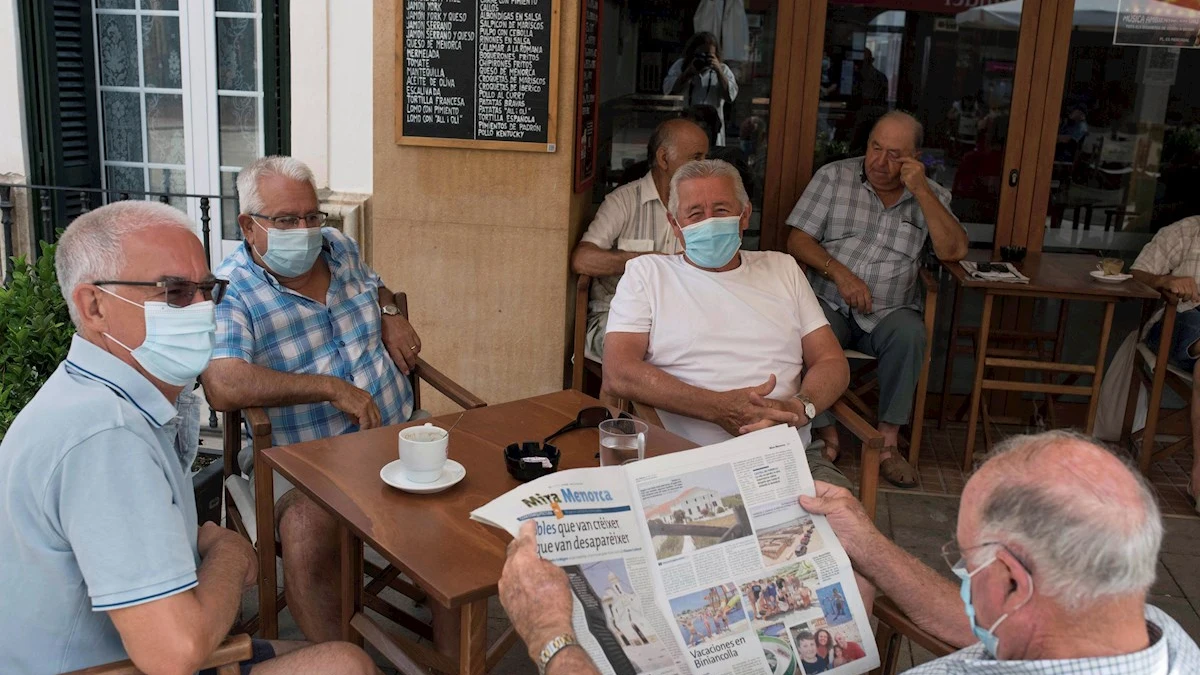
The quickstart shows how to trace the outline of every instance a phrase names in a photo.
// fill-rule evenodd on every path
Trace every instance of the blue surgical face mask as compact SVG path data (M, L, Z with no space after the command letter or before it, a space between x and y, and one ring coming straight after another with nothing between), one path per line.
M976 612L971 600L971 579L982 570L997 560L994 556L971 572L966 571L965 561L953 566L952 571L961 579L960 596L964 602L965 612L970 624L973 634L978 638L992 658L997 658L999 639L994 632L999 625L1008 618L1009 613L1002 615L987 630L976 624ZM1030 584L1030 597L1032 597L1032 578ZM1021 606L1028 602L1028 597Z
M293 278L302 275L310 270L321 252L323 239L320 227L283 230L263 227L255 219L255 225L268 234L267 252L260 254L264 263L275 273L285 278Z
M685 256L700 268L713 269L721 268L731 261L741 245L740 216L710 218L681 228L685 246Z
M193 382L207 367L214 348L216 327L213 301L198 302L183 308L170 307L166 302L149 302L139 304L101 287L103 291L126 302L144 308L146 337L140 346L132 349L106 332L104 336L129 351L135 360L151 375L166 383L177 386L185 386Z

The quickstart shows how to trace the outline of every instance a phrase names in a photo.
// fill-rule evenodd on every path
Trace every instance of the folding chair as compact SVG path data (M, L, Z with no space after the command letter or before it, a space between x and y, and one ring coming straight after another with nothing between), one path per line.
M589 275L582 274L577 276L576 285L575 316L573 340L572 373L571 388L583 393L584 389L586 373L592 374L598 381L602 380L602 361L599 355L589 353L587 346L587 319L592 279Z
M253 634L261 628L264 639L278 638L278 613L286 604L285 596L278 588L275 560L280 550L275 534L274 499L256 499L255 494L273 494L274 477L262 460L262 452L273 446L270 418L264 408L249 408L224 413L224 477L227 527L244 535L256 546L259 566L259 614L242 623L242 630ZM364 604L381 615L425 638L433 638L430 626L379 598L378 594L387 586L421 603L426 595L412 584L399 578L399 570L392 565L382 568L364 560L364 572L373 580L365 587ZM418 357L417 365L408 376L413 394L414 411L421 407L420 384L422 380L464 409L483 407L486 403ZM253 450L254 487L241 473L237 459L242 443L242 419L246 420ZM408 317L406 293L396 293L395 302L402 316Z
M201 666L202 669L216 668L218 675L237 675L240 671L239 663L253 657L252 642L249 635L240 634L226 638ZM142 675L142 671L138 670L129 659L118 662L72 671L63 675Z
M1148 474L1152 463L1169 457L1180 450L1191 447L1192 439L1191 434L1178 438L1161 449L1156 450L1156 433L1161 426L1178 422L1190 426L1190 403L1194 384L1192 374L1170 364L1166 356L1169 352L1177 311L1177 300L1164 294L1165 310L1162 319L1162 336L1157 354L1143 340L1137 343L1129 392L1122 431L1122 438L1127 440L1129 448L1138 459L1139 468L1144 474ZM1133 433L1132 428L1139 396L1139 389L1144 385L1149 392L1145 426L1140 430ZM1164 383L1187 403L1183 408L1171 411L1160 419Z
M934 637L919 627L900 610L890 598L881 595L875 598L871 612L878 620L876 631L876 640L881 662L880 668L871 671L871 675L892 675L896 673L903 639L907 639L929 651L936 657L943 657L957 650L954 647Z
M934 330L937 312L938 282L929 270L922 268L919 274L925 289L924 325L925 329L925 352L915 394L909 442L908 462L915 469L918 463L924 423L925 401L927 395L929 370L934 344ZM852 374L852 380L842 398L873 426L877 426L876 405L872 405L867 401L878 387L877 363L874 357L855 350L845 350L846 359L864 363Z
M883 437L877 430L853 410L844 398L835 402L828 411L837 421L850 431L852 435L861 441L862 449L862 457L860 469L859 498L869 516L873 520L875 516L879 475L879 455L883 447ZM662 427L661 420L655 408L638 402L630 402L633 414L650 424Z

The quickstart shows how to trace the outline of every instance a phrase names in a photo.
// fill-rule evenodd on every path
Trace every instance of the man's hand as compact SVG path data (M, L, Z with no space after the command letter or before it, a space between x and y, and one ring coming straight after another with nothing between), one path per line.
M536 662L541 651L549 641L562 634L572 632L572 620L573 600L566 575L559 567L540 558L537 551L535 522L530 521L523 524L518 535L508 546L508 555L499 584L499 598L512 624L528 648L531 659Z
M848 490L820 481L815 481L815 496L811 497L803 495L799 497L800 507L811 513L826 516L831 527L852 561L861 556L868 555L871 547L871 542L882 535L868 516L862 505Z
M339 410L353 417L362 431L378 427L382 424L381 412L369 393L339 378L332 378L334 382L335 391L329 402Z
M900 164L900 179L904 186L914 195L918 195L930 189L925 172L924 164L918 159L911 157L902 157L891 161Z
M751 393L750 400L755 405L795 415L796 421L788 423L792 426L801 427L811 421L805 414L802 403L794 398L782 400L769 399L757 393ZM763 419L757 422L741 427L738 432L742 435L779 424L780 422L773 419Z
M199 529L197 537L197 549L202 560L219 547L228 547L233 551L240 553L247 561L247 571L243 582L246 587L256 584L258 574L257 559L254 548L249 541L234 531L220 526L208 520Z
M416 332L405 317L398 315L382 315L382 337L384 345L392 359L406 377L417 364L417 357L421 349L421 342Z
M755 396L760 401L766 401L765 397L773 391L776 385L776 376L772 373L766 382L756 386L726 391L719 394L721 401L717 419L712 420L733 435L739 435L743 428L756 429L781 423L794 424L798 422L798 418L793 412L779 407L777 401L772 401L765 404L755 402Z
M1182 302L1188 302L1196 300L1200 300L1200 291L1194 278L1190 277L1172 276L1168 276L1161 281L1160 289L1176 297Z
M834 279L839 292L849 307L861 313L866 314L872 312L872 293L866 283L847 268L843 268Z

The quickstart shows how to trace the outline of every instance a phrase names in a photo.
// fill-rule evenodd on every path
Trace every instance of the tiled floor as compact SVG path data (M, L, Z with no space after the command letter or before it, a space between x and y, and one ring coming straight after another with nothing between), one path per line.
M934 422L927 422L918 465L918 486L912 490L904 490L916 494L960 496L969 476L962 471L963 454L966 443L966 427L962 424L951 424L939 431ZM1163 515L1200 518L1187 499L1186 490L1193 456L1189 449L1152 465L1149 478L1159 500ZM853 483L857 483L859 470L857 451L843 453L838 465ZM1010 426L996 429L999 437L1029 432L1024 428ZM976 444L975 460L977 464L984 456L982 434ZM881 490L896 490L891 485L881 479Z

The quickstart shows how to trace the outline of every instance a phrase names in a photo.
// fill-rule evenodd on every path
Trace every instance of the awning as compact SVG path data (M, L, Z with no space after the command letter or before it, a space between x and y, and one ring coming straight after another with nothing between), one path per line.
M1000 30L1017 30L1020 24L1022 0L1010 0L1005 2L970 9L956 16L956 21L960 27ZM1116 24L1118 0L1076 0L1073 18L1074 30L1113 31ZM1121 0L1128 10L1130 5L1149 7L1149 13L1153 13L1160 9L1178 16L1182 14L1195 14L1195 19L1200 20L1200 12L1190 8L1195 0L1143 0L1135 3L1128 0Z

